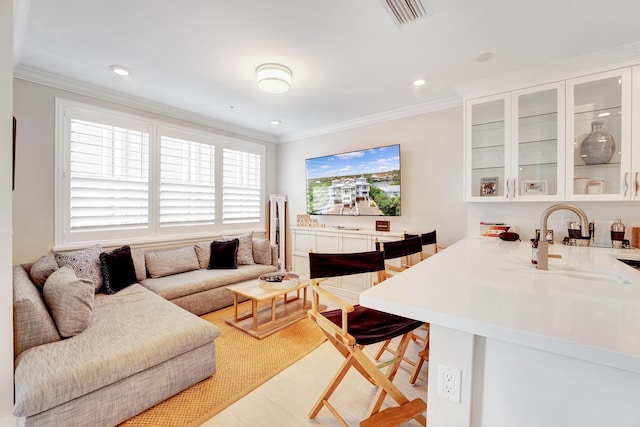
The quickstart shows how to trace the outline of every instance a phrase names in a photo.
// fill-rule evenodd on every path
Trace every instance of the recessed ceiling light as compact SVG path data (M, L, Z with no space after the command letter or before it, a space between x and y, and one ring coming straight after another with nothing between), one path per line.
M270 123L273 125L280 125L282 123L281 120L276 119L272 119L271 121L270 119Z
M605 117L610 116L611 113L609 112L602 112L604 113L600 113L599 112L598 117Z
M486 62L490 60L494 57L494 54L491 52L485 52L480 54L476 57L476 61L479 62Z
M113 72L121 76L128 76L129 74L129 70L125 67L118 65L111 65L110 68Z
M414 80L413 83L414 86L422 86L426 84L426 80L424 79L416 79L418 80Z

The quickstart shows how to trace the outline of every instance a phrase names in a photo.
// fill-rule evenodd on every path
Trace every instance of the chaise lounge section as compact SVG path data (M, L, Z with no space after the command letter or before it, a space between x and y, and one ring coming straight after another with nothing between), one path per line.
M224 286L256 279L260 274L277 270L277 247L259 239L253 239L253 245L262 249L253 264L239 265L234 268L210 269L207 258L212 256L207 251L212 242L205 242L192 246L197 260L197 269L155 277L153 260L162 262L167 255L174 260L168 270L192 269L193 263L189 249L171 248L160 251L131 251L137 277L144 271L144 278L112 294L96 291L92 296L89 321L83 330L70 336L62 331L58 312L47 304L47 283L36 285L38 276L29 265L14 265L14 296L15 396L14 414L23 426L55 425L60 426L86 425L115 426L216 373L215 340L221 330L196 316L232 304L232 297ZM78 276L78 286L92 286L91 282ZM174 249L188 254L186 258L175 257ZM56 273L68 268L53 266ZM88 300L78 311L90 305ZM189 266L181 265L186 259Z

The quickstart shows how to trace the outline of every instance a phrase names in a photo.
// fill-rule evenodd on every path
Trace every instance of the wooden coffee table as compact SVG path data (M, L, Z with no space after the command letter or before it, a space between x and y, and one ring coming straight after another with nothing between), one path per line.
M311 308L311 304L307 300L307 291L309 284L309 276L302 274L299 278L299 285L291 289L269 290L260 287L258 279L248 283L227 286L226 289L233 293L234 301L234 317L225 320L226 323L239 329L258 339L266 337L306 317L307 310ZM250 300L251 310L243 313L239 312L239 297L244 297ZM321 310L327 307L322 305Z

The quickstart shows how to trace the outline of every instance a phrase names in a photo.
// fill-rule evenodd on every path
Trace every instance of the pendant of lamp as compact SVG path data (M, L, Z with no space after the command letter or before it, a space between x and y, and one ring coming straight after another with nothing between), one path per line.
M256 75L258 87L265 92L273 94L281 94L289 91L291 87L291 81L292 73L289 68L280 64L272 63L268 63L260 65L256 69Z

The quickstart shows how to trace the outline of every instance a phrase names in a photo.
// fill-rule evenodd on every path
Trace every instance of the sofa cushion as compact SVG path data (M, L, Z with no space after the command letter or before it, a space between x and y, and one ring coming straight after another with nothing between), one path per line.
M101 253L100 258L104 287L107 293L113 294L138 281L137 280L135 268L131 254L130 246L124 246L109 253Z
M223 240L229 240L238 239L239 243L237 253L237 265L248 265L255 264L253 253L253 231L245 234L237 236L223 236Z
M195 270L199 268L198 260L193 246L179 248L154 252L145 252L145 264L150 277L155 278L162 277L179 273Z
M73 270L68 267L61 267L49 276L43 289L44 297L59 332L62 337L70 337L76 335L85 330L91 319L95 292L94 287L92 282L86 279L78 278Z
M146 270L144 250L139 248L131 248L131 254L133 261L135 269L136 275L138 281L142 281L147 278L147 274Z
M61 341L52 346L39 346L22 353L16 361L14 414L22 417L37 414L112 384L212 342L220 333L218 328L147 290L137 283L114 295L97 294L95 298L93 318L86 330L73 338Z
M213 241L211 244L211 255L209 263L209 269L236 269L238 264L237 261L237 255L239 243L239 239L231 239L233 240Z
M47 256L41 256L31 267L29 271L30 276L33 283L35 285L41 290L50 274L57 270L59 268L58 264L53 256L45 255Z
M195 249L199 264L200 269L204 269L208 268L211 256L211 245L212 241L208 241L204 242L200 242L196 243L194 247Z
M60 252L54 252L55 259L60 267L66 266L72 268L77 277L87 279L93 282L95 290L99 290L102 286L102 275L99 258L100 253L102 253L102 248L98 243L88 248L76 251Z
M255 239L254 237L252 246L253 248L253 255L255 263L259 264L268 265L272 264L271 248L271 244L269 240L265 239Z
M254 264L252 265L242 265L235 269L200 269L172 276L157 278L148 278L140 284L168 300L172 300L183 297L249 280L256 280L262 274L277 271L276 267L269 265Z
M14 354L16 357L29 348L61 340L60 336L54 322L49 313L39 290L31 281L28 274L24 268L18 265L13 267L13 309L14 331Z

